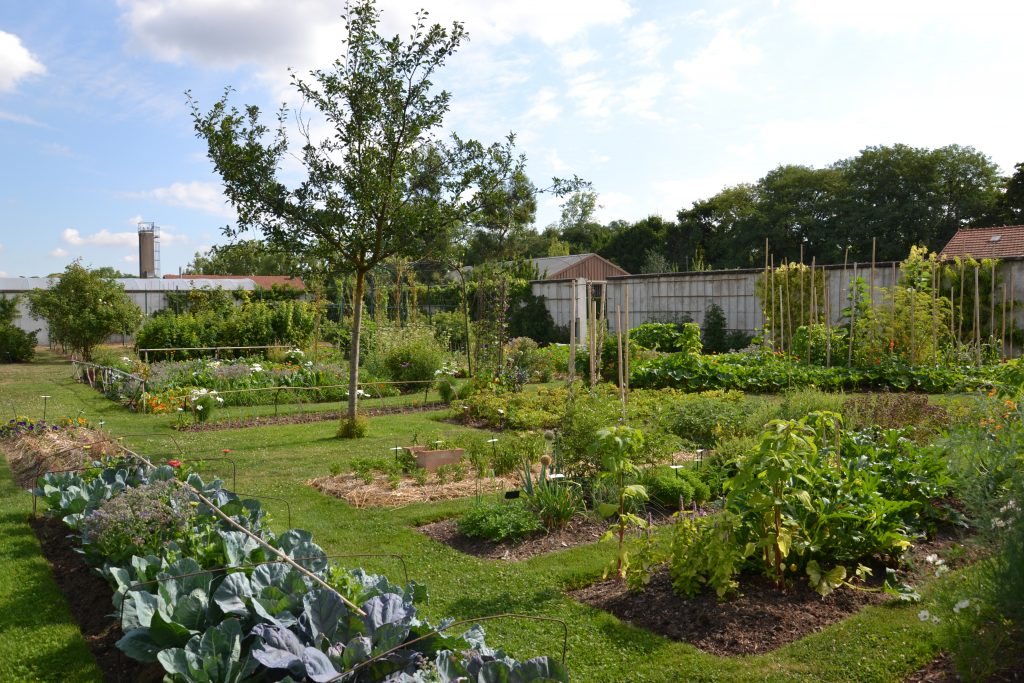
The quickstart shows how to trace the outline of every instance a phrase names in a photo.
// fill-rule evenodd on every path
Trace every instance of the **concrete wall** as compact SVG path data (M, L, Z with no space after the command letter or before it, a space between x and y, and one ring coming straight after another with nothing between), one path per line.
M675 322L688 315L696 323L703 324L705 310L712 303L717 303L723 309L729 329L759 334L764 322L760 302L755 292L755 283L763 271L759 269L749 269L614 277L607 280L609 330L616 331L615 307L625 310L628 289L629 326L634 327L645 322ZM874 299L880 302L883 288L891 287L898 276L898 264L888 263L877 264L872 277L870 264L851 264L845 269L841 266L825 266L830 307L834 323L840 319L853 278L861 277L869 287L874 282ZM585 311L586 283L582 280L533 281L532 292L545 298L546 306L558 326L569 324L574 281L576 292L581 330L585 328ZM1009 298L1024 303L1024 258L1001 261L1000 275L1007 287ZM1024 304L1016 304L1013 315L1018 325L1024 327ZM997 302L1003 297L997 292Z

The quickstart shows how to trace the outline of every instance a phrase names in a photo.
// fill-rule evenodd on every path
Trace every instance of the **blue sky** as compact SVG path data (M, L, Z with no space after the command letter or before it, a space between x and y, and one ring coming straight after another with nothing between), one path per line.
M600 195L600 220L637 219L653 213L672 218L679 209L728 185L756 180L781 162L823 166L867 147L900 142L918 146L973 145L1008 172L1024 158L1023 48L1024 2L974 0L789 0L733 2L606 0L379 0L386 33L405 33L416 9L424 5L435 21L463 20L471 37L437 82L454 94L446 128L489 143L514 130L535 183L574 173L593 182ZM201 142L194 137L184 93L190 89L202 104L210 105L228 84L237 89L234 102L259 104L270 109L295 99L286 72L325 66L340 53L342 2L311 0L8 0L0 5L0 276L40 275L61 270L72 259L137 272L135 224L152 220L162 227L162 272L176 272L195 252L226 241L219 229L233 219ZM538 228L558 219L557 201L541 199Z

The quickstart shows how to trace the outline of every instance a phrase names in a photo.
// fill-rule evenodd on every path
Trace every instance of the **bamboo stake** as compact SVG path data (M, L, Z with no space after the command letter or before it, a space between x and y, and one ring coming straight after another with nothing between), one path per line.
M1009 331L1009 356L1012 360L1014 356L1014 343L1015 321L1014 315L1015 293L1015 270L1011 265L1010 276L1009 305L1009 316L1010 320Z
M605 323L606 315L607 289L609 285L605 281L601 286L601 301L599 313L598 338L598 349L604 349L604 337L606 333L606 327Z
M625 402L623 378L623 367L622 330L622 319L620 306L616 303L616 315L617 327L616 331L617 343L617 352L618 356L617 371L620 400L622 407L622 419L625 420Z
M892 288L891 290L893 294L891 304L890 316L891 334L891 342L895 341L896 335L896 324L897 320L896 311L896 295L898 284L897 264L893 261L892 266Z
M769 272L769 241L766 236L765 241L764 257L765 261L764 272L764 287L770 294L764 297L766 300L773 297L773 289L769 281L770 277ZM763 325L763 345L766 349L769 344L769 338L773 336L769 331L765 329L766 325ZM774 315L773 304L770 316L766 315L764 323L768 324L772 324L772 319ZM769 308L763 304L767 302L762 302L762 310L767 312Z
M831 367L831 333L832 325L831 300L828 274L823 267L824 302L826 331L826 367Z
M629 346L630 326L629 312L630 294L629 286L627 283L624 287L624 341L623 347L624 359L624 367L623 371L624 377L624 390L623 394L624 400L624 405L628 405L630 375L629 377L630 354Z
M798 271L800 276L800 311L799 320L802 327L805 323L805 299L804 295L805 291L804 274L804 247L802 243L800 247L799 263L799 267Z
M780 325L779 334L780 332L779 346L780 346L779 350L784 352L786 339L784 326L781 324L781 320L784 316L783 307L783 288L781 283L778 288L779 313L780 317Z
M810 295L810 310L811 320L810 325L807 331L807 364L811 366L811 360L813 353L813 336L810 329L814 326L814 315L816 306L815 271L814 260L812 256L811 272Z
M974 309L975 347L976 364L981 365L981 342L980 319L980 266L976 264L975 269Z
M570 387L575 377L576 338L576 322L577 312L576 289L576 281L575 279L570 282L571 289L570 306L571 310L570 321L570 343L569 352L568 377L568 382Z
M995 320L996 277L996 260L992 258L991 265L991 272L990 276L991 280L990 287L990 315L989 338L993 337L996 329Z
M960 268L960 274L959 283L960 287L959 298L959 322L957 328L957 339L958 343L962 343L963 337L964 300L965 280L965 265L963 260L961 259L959 264Z
M873 310L876 304L875 298L876 294L875 289L875 276L876 260L877 238L873 236L872 243L870 279L870 305ZM877 325L871 325L871 346L875 347L877 340Z
M770 282L765 281L770 290L771 313L770 318L770 328L772 344L777 349L777 340L775 332L775 314L776 308L775 301L775 274L774 257L772 254L771 259Z
M932 361L933 365L938 365L937 354L938 345L937 338L937 328L939 273L937 263L933 260L931 263L932 299L931 303L932 331Z
M1001 356L1002 360L1006 360L1006 318L1007 296L1007 288L1005 283L1002 284L1002 298L1001 321Z
M786 266L784 279L785 289L785 319L787 323L786 336L789 344L788 351L792 353L793 337L793 329L792 300L793 296L791 278L791 269ZM788 262L783 265L788 266Z
M851 313L850 318L850 328L848 350L848 367L852 367L852 356L853 352L855 328L857 308L856 286L857 268L857 264L855 261L850 282L850 309Z
M908 292L910 299L910 346L909 351L911 364L915 364L917 352L916 341L916 294L915 283L911 282L908 288Z
M587 339L588 343L589 367L589 383L592 389L596 383L596 361L595 356L596 342L593 318L596 317L593 296L593 286L589 281L587 284L587 310L588 330Z

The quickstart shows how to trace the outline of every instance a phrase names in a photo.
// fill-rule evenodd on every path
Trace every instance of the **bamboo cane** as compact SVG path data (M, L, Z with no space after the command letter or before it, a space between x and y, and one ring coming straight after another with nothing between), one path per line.
M576 289L576 280L573 279L570 284L571 289L570 306L571 311L570 320L570 337L568 374L568 382L570 387L575 377L576 338L576 322L577 312Z
M629 385L630 379L629 375L630 355L629 345L630 327L629 311L630 295L629 284L624 286L624 326L623 335L624 341L623 346L624 362L623 366L624 382L624 401L628 406L629 392Z
M980 319L980 265L975 265L975 278L974 301L975 360L977 365L981 365L981 342Z
M619 304L616 304L616 322L617 352L618 358L617 369L617 373L620 401L622 408L622 419L625 420L625 400L623 378L623 366L622 321L621 310Z

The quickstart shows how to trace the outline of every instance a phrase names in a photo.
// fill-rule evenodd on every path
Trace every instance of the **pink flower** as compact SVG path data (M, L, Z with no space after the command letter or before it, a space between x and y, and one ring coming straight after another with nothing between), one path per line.
M167 462L168 465L174 468L180 468L182 464L180 460L176 459L169 459Z

